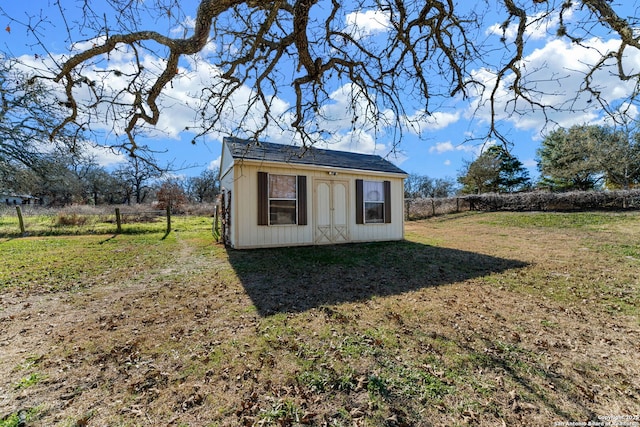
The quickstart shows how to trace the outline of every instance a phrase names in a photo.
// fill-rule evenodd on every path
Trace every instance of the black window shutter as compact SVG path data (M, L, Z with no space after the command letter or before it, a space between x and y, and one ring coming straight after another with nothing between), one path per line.
M268 225L269 208L268 207L268 173L264 172L258 172L258 225Z
M384 223L391 223L391 181L383 181L384 195Z
M297 190L298 216L297 221L298 225L307 225L307 181L306 176L297 176Z
M355 184L356 182L356 224L364 224L364 206L363 183L363 179L356 179Z

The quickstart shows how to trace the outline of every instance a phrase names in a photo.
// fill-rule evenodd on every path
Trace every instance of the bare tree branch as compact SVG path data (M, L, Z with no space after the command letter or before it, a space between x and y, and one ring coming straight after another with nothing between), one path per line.
M617 50L604 52L585 74L582 89L608 109L607 99L592 82L596 72L613 67L620 81L639 82L640 71L625 65L625 57L640 50L640 37L632 19L618 15L615 4L605 0L501 0L463 4L448 0L358 0L346 3L333 0L199 0L195 11L185 11L184 2L176 0L135 1L129 0L108 0L101 5L85 0L56 0L50 13L59 13L73 53L64 59L49 52L53 81L63 85L68 114L52 132L52 138L71 124L87 126L87 110L93 111L93 120L118 121L127 139L123 146L133 152L137 151L136 134L141 128L158 125L163 109L162 98L179 73L182 61L197 56L213 68L212 83L200 90L197 137L215 131L244 132L257 138L272 126L295 131L304 144L312 144L326 134L318 119L335 119L328 114L336 89L347 88L354 131L360 129L375 131L389 127L395 129L394 143L399 143L408 120L418 111L427 116L450 97L471 97L477 87L491 113L486 137L505 139L500 130L501 118L509 114L524 114L526 108L547 112L578 107L548 103L535 71L526 68L526 48L532 28L558 18L557 36L586 47L585 38L591 34L608 34L621 40ZM53 25L45 17L22 20L10 17L37 38L35 42L45 49L42 34ZM125 52L133 54L132 70L122 71L108 68L110 57ZM501 44L486 33L488 16L499 16L503 23ZM374 13L378 25L375 31L357 24L357 18ZM108 90L106 77L116 75L127 81L123 88ZM276 111L275 100L279 98L293 101L287 111ZM69 19L69 7L78 7L83 12L80 21ZM153 56L161 68L150 70L141 57ZM482 68L493 74L493 80L480 81L475 75ZM251 91L241 105L238 98L246 87ZM98 72L103 74L105 80L87 77ZM196 13L192 26L187 24L190 13ZM508 102L501 98L505 90L510 94ZM141 28L151 23L161 29Z

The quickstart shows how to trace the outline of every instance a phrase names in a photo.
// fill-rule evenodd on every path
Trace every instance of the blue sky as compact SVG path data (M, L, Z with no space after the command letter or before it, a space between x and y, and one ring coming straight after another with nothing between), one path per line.
M557 16L553 15L543 20L532 16L527 35L526 68L531 71L528 79L537 81L545 102L555 105L564 105L571 100L572 108L545 114L539 110L522 105L517 106L520 114L511 114L513 104L508 104L507 81L498 91L499 130L513 143L512 152L536 177L535 153L544 134L558 125L568 127L574 124L603 123L602 113L587 96L575 97L587 66L598 59L597 53L616 49L620 41L607 34L591 34L583 43L593 49L588 49L556 36L558 28ZM391 153L391 129L375 134L364 130L354 132L348 114L347 88L341 87L331 93L332 102L325 111L335 119L325 125L331 130L328 148L379 154L387 157L407 172L437 178L456 177L466 161L475 159L482 147L493 143L482 138L489 112L482 97L441 99L429 118L420 120L418 126L405 130L401 143L396 151ZM216 166L219 160L222 134L213 133L191 145L193 124L199 90L210 83L218 71L206 61L207 49L216 50L213 43L197 58L184 58L180 66L180 72L167 92L163 103L165 110L158 126L159 131L149 130L148 144L162 153L157 156L164 161L171 161L175 167L192 167L179 172L186 175L198 175L204 168ZM41 14L50 18L44 44L54 58L69 52L60 21L55 18L56 12L47 0L14 2L3 6L7 29L0 34L1 48L37 68L42 68L47 55L27 37L24 28L6 16L22 18ZM363 10L347 16L347 22L361 37L384 38L388 27L388 20L381 11ZM627 97L633 89L633 83L623 83L605 71L594 75L596 85L609 95L612 103ZM500 28L502 17L489 15L479 35L498 45L503 34ZM154 28L159 24L151 21L147 24L150 29L176 34L191 25L190 20L195 15L196 3L192 1L180 2L186 14L182 27ZM269 129L264 139L280 143L291 143L292 136L275 126ZM110 55L110 66L117 64L125 71L133 59L130 51ZM636 12L634 2L613 1L612 6L623 16L633 16ZM480 81L491 82L493 77L491 70L478 66L473 76ZM109 153L99 153L98 157L105 166L113 166L123 158ZM285 110L291 106L292 99L284 96L274 101L275 108ZM626 59L630 68L640 70L640 54ZM104 139L114 138L112 123L104 124ZM70 6L67 18L71 23L81 16ZM150 56L142 58L150 69L159 64ZM507 44L514 37L515 29L512 25L505 33ZM74 46L78 49L90 47L92 40ZM112 84L115 89L124 83L114 78ZM488 54L499 58L499 49ZM564 17L570 22L573 16L570 12ZM236 95L241 105L243 91ZM102 63L95 64L97 74ZM246 94L251 88L244 88Z

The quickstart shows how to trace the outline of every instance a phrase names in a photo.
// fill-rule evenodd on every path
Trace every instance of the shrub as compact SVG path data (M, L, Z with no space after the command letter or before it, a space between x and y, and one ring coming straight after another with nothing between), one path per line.
M619 191L578 191L562 193L555 193L539 191L535 192L507 194L498 194L494 193L466 196L465 198L470 204L472 210L497 211L566 211L612 209L640 209L640 190L621 190Z
M56 225L59 226L79 226L86 225L88 221L88 217L79 215L75 213L65 213L61 212L57 214Z
M183 188L176 182L167 181L162 184L157 194L157 208L163 210L170 206L172 212L181 213L183 206L188 202Z

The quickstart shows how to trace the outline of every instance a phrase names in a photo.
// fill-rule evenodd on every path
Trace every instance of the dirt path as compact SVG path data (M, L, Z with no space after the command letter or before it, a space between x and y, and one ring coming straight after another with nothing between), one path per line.
M211 274L215 267L202 256L195 255L188 241L180 241L179 251L174 252L171 259L157 269L137 272L126 280L119 279L114 283L97 279L94 286L74 292L29 294L21 291L6 291L0 295L0 394L0 415L36 407L48 401L46 411L65 413L64 409L81 393L85 398L87 389L97 391L96 402L108 402L110 391L108 385L118 378L105 373L101 364L112 362L126 367L138 362L136 354L138 343L149 340L145 330L175 327L173 319L181 319L181 313L198 304L201 291L196 280L200 275ZM38 384L23 390L17 386L21 378L28 378L35 371L39 377ZM91 404L81 405L89 410Z

